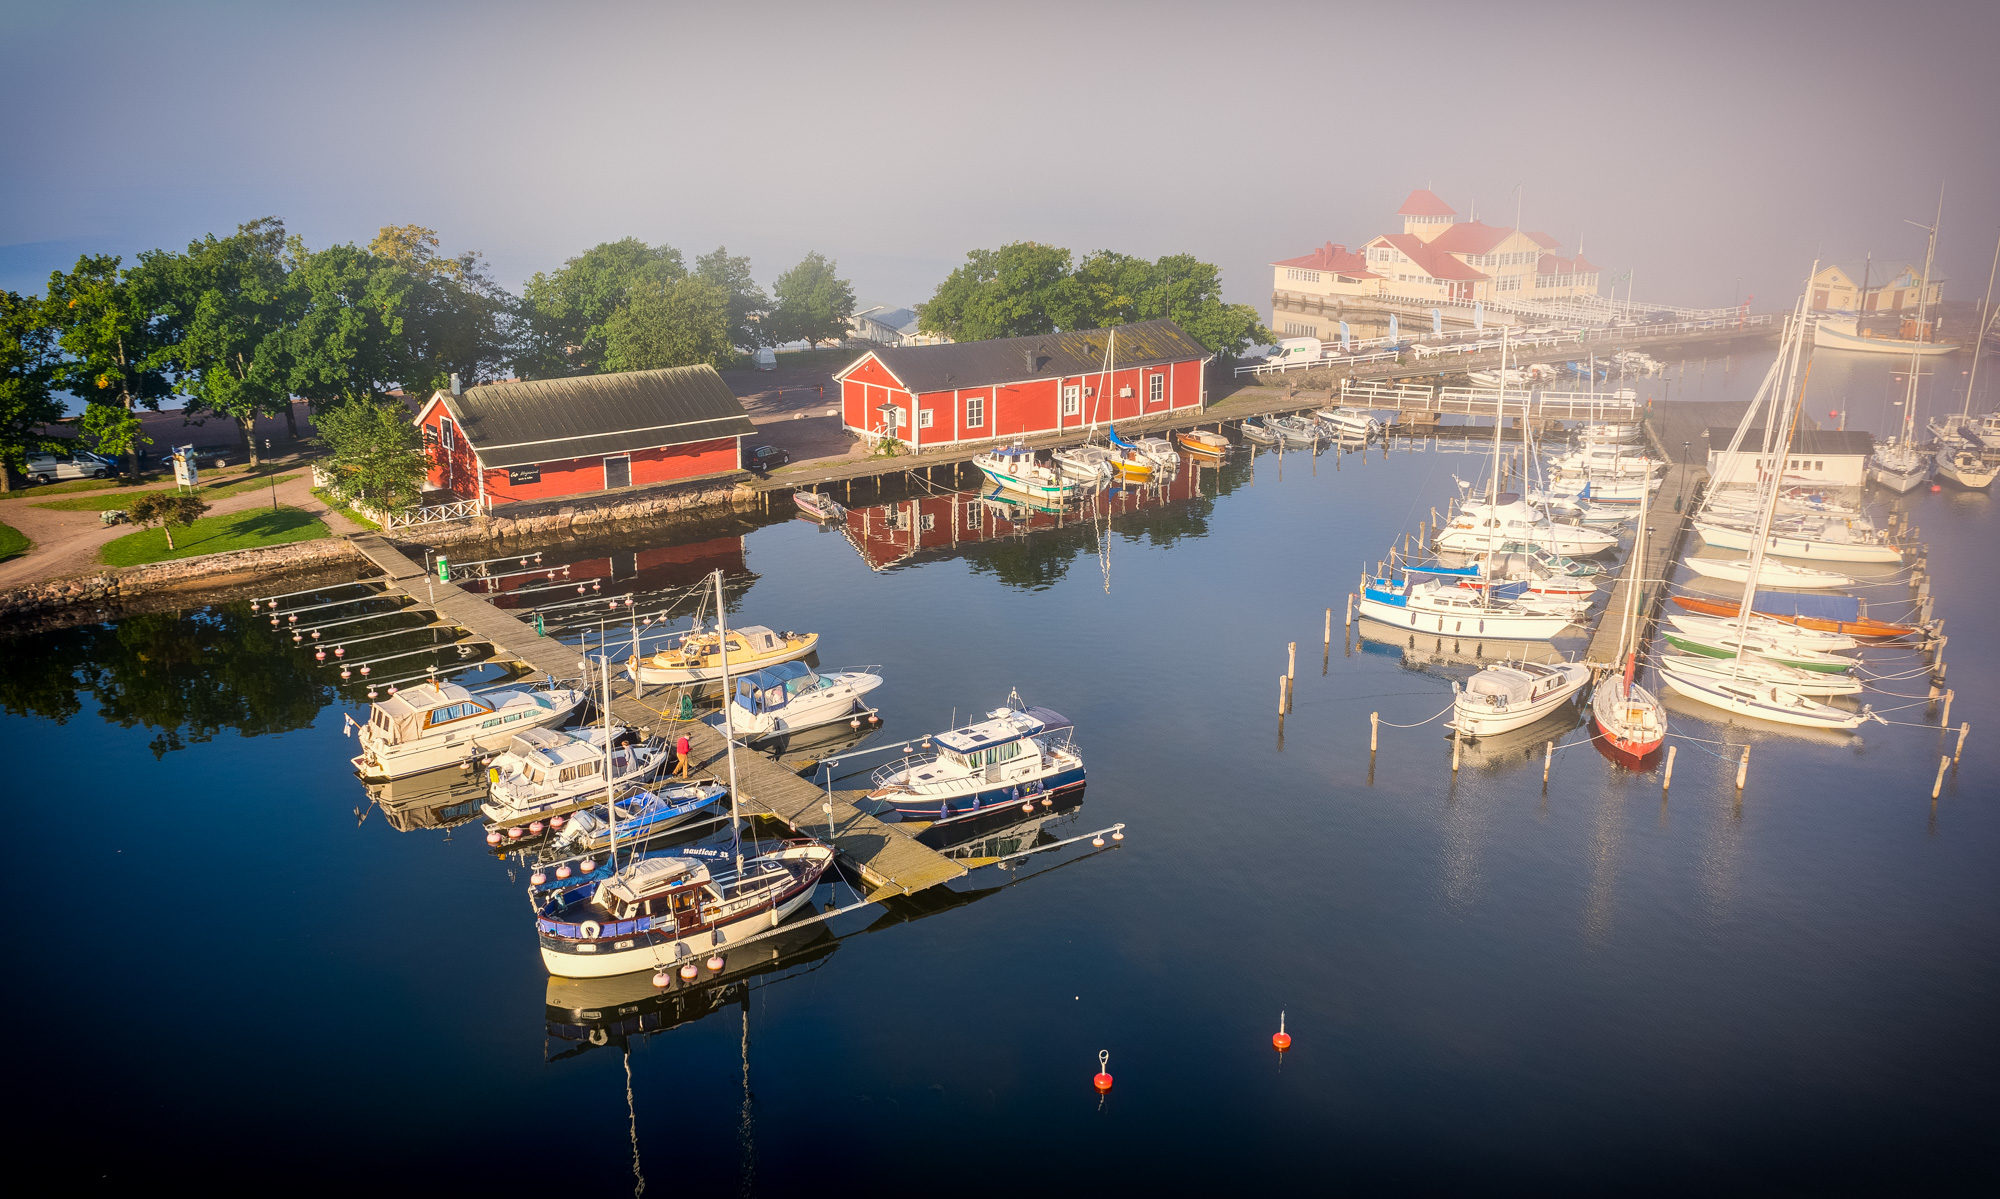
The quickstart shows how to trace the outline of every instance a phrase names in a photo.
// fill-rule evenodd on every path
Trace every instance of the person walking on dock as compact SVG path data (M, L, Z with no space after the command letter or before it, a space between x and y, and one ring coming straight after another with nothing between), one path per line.
M691 767L691 743L687 735L683 733L679 737L676 744L676 762L675 773L678 778L684 779L688 777Z

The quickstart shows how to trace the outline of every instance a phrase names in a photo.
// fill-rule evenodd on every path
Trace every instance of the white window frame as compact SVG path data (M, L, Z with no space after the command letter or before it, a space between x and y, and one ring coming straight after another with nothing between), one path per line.
M1068 417L1081 415L1081 384L1067 384L1062 387L1061 404L1061 415Z
M933 410L929 408L921 408L918 413L917 426L919 430L932 428L933 424Z
M1149 380L1148 403L1154 403L1162 402L1165 397L1165 376L1161 373L1152 373Z
M965 419L964 428L969 429L978 429L984 427L984 403L985 397L981 395L965 396Z
M453 422L447 417L441 417L439 424L439 442L445 453L448 455L454 450L455 434Z

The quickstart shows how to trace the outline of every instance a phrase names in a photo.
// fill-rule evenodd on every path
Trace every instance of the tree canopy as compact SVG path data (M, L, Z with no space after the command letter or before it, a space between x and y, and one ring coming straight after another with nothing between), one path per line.
M1172 255L1153 261L1107 250L1090 253L1073 267L1070 250L1022 241L993 249L974 249L919 308L919 328L959 340L979 340L1113 326L1169 317L1212 353L1230 355L1270 336L1252 307L1222 301L1219 269L1187 255Z
M328 452L326 466L343 495L356 496L387 511L414 503L419 496L429 465L420 452L420 435L401 404L358 395L315 416L315 429Z
M116 255L82 255L71 272L52 272L48 288L48 311L62 351L55 374L55 385L87 401L81 428L99 453L126 457L129 468L136 466L136 449L143 441L136 412L141 407L156 409L173 390L165 352L163 299L146 277L135 278Z
M724 289L728 298L728 333L730 344L743 351L751 351L768 342L767 333L761 323L770 310L770 300L754 278L748 256L730 256L723 245L714 251L696 259L695 276Z
M0 490L11 490L13 474L24 468L26 454L41 444L36 428L60 417L64 408L52 389L58 366L55 337L42 301L10 291L0 291Z
M605 368L607 323L627 303L634 288L648 282L663 289L688 275L681 252L668 245L650 246L636 238L598 244L551 273L536 272L525 285L521 307L525 328L516 366L524 375L535 377L593 373Z
M644 279L631 290L624 305L606 321L604 369L611 371L645 370L697 364L725 365L733 356L729 318L730 298L724 288L699 277L688 277L666 284Z
M837 263L816 252L809 252L798 264L779 277L773 288L775 306L771 314L771 344L801 340L815 346L822 341L837 341L844 337L855 305L851 284L837 274Z

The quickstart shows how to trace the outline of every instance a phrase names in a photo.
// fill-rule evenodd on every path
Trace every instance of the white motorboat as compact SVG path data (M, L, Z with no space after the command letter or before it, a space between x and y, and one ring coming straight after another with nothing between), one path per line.
M494 825L518 825L604 792L608 781L613 788L638 783L666 763L667 747L654 741L632 745L618 744L631 730L595 728L574 733L538 728L517 733L488 767L489 797L479 808Z
M1433 579L1417 582L1376 577L1364 580L1360 607L1363 614L1383 623L1416 631L1468 637L1546 640L1559 634L1587 610L1587 603L1527 604L1520 601L1496 599Z
M1281 437L1277 430L1268 426L1263 418L1251 417L1242 421L1238 429L1244 438L1254 443L1267 445L1280 443Z
M863 697L883 683L878 666L842 671L817 671L802 662L790 662L736 676L732 699L709 723L720 726L726 718L729 732L748 744L850 719Z
M1467 379L1477 386L1500 388L1526 388L1533 380L1524 368L1504 368L1476 370L1467 373Z
M1447 726L1468 739L1493 735L1524 727L1570 704L1590 678L1589 668L1579 663L1546 664L1524 662L1491 665L1475 674L1461 687L1455 687L1452 720Z
M1133 440L1132 444L1139 453L1153 463L1156 473L1172 473L1177 470L1180 460L1180 456L1171 440L1162 436L1144 436Z
M1580 439L1585 445L1602 446L1624 445L1637 442L1641 437L1643 425L1631 422L1603 422L1584 425L1579 432Z
M1499 503L1472 502L1464 504L1436 538L1437 548L1460 553L1481 553L1500 550L1510 543L1525 543L1560 555L1589 556L1605 552L1617 546L1618 538L1600 530L1553 522L1514 495L1501 495Z
M1033 451L1023 446L1016 445L990 450L973 458L972 464L999 488L1038 500L1059 502L1075 494L1080 485L1076 480L1037 460Z
M1868 708L1857 713L1822 703L1781 685L1769 682L1753 682L1746 678L1720 678L1679 668L1673 655L1660 664L1660 673L1667 686L1680 694L1738 715L1804 727L1851 730L1873 715Z
M1766 540L1768 554L1788 558L1840 562L1901 564L1902 552L1873 530L1857 522L1837 518L1798 518L1773 527ZM1692 523L1706 544L1717 548L1752 551L1757 539L1755 531L1734 521L1697 517Z
M1807 670L1749 653L1723 659L1688 652L1665 655L1660 664L1662 673L1670 664L1677 673L1720 681L1740 680L1745 682L1775 684L1802 695L1822 697L1858 694L1864 690L1863 682L1848 673Z
M1051 456L1058 474L1084 487L1094 489L1108 485L1118 477L1115 456L1105 446L1086 444L1061 448L1053 451Z
M847 511L845 507L825 494L814 490L801 490L793 493L793 500L802 515L818 522L836 522L844 519Z
M723 676L724 656L717 632L695 627L665 647L644 655L628 658L624 665L627 674L646 685L684 684L717 680ZM748 625L727 631L727 662L732 673L754 670L807 657L816 649L818 633L776 632L763 625Z
M1337 438L1364 439L1378 435L1381 430L1380 424L1368 410L1346 406L1316 410L1315 415Z
M1007 705L989 712L986 718L934 736L936 754L914 754L874 771L869 798L892 807L899 819L942 824L1038 801L1051 805L1083 790L1086 779L1084 764L1073 743L1073 722L1050 709L1024 706L1014 694Z
M1568 453L1551 458L1549 465L1552 472L1578 475L1593 478L1613 479L1633 477L1647 477L1664 471L1666 463L1626 446L1615 444L1588 444Z
M635 846L687 823L692 817L717 805L728 790L714 781L673 785L640 791L598 807L577 812L552 838L545 856L552 857L602 853L611 849L614 838Z
M1324 436L1322 428L1317 421L1309 418L1293 416L1267 416L1265 420L1266 426L1276 432L1287 445L1315 446Z
M482 752L499 748L523 730L561 725L582 707L587 697L581 690L550 686L539 689L502 688L476 693L454 683L427 683L401 689L372 705L368 721L358 726L348 717L348 728L358 727L361 753L351 760L364 781L384 781L467 762Z
M1767 558L1759 567L1759 584L1797 590L1814 590L1837 589L1854 585L1856 581L1848 575L1780 562L1774 562ZM1750 559L1705 558L1697 555L1687 557L1682 563L1699 576L1741 583L1749 580L1752 563Z

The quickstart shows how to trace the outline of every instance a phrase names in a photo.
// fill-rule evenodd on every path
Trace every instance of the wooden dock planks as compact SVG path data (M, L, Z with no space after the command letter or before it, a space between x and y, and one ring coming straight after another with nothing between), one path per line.
M829 839L838 853L874 887L871 898L919 891L964 875L967 868L858 809L837 792L827 812L828 794L770 758L754 753L738 753L739 806L745 813L771 817L804 834ZM355 546L390 578L390 586L430 608L443 620L492 645L497 656L560 679L582 675L583 651L534 631L525 623L454 583L418 582L426 573L402 551L377 534L354 537ZM611 709L619 721L660 735L689 737L694 772L726 779L726 744L720 733L703 722L678 720L650 704L625 680L615 680Z
M1648 538L1643 558L1629 554L1603 607L1584 659L1593 666L1614 667L1619 661L1618 649L1627 595L1632 587L1640 588L1637 611L1638 631L1633 643L1643 646L1680 552L1692 516L1699 487L1706 473L1702 467L1686 464L1671 465L1648 506L1647 522L1652 531Z

